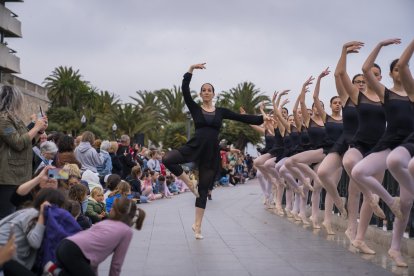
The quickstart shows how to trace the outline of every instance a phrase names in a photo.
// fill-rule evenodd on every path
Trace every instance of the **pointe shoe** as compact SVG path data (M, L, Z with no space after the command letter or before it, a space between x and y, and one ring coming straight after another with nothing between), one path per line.
M341 197L342 205L342 207L340 209L341 216L343 219L347 219L348 215L346 208L345 209L346 203L346 199L345 197Z
M293 217L295 221L301 221L302 220L300 216L298 215L300 214L294 213L293 212Z
M285 207L285 211L288 218L293 218L294 216L292 213L292 211L286 208Z
M326 223L325 220L322 224L323 227L325 228L328 235L335 235L335 232L333 231L330 223Z
M305 184L303 185L309 189L309 191L314 192L314 189L310 183L310 179L306 178L303 184Z
M385 219L386 217L382 209L380 208L379 203L379 196L375 194L373 194L371 198L369 203L371 207L373 210L374 214L378 217L382 219Z
M360 253L372 255L376 254L376 252L368 247L365 242L357 240L355 240L352 242L352 246L356 248Z
M311 222L312 220L312 225L313 229L320 229L321 227L317 220L313 220L312 218Z
M196 225L194 224L193 223L192 228L193 232L195 233L194 236L195 234L195 239L202 239L204 238L201 233L201 229L197 229Z
M390 208L394 215L398 218L402 220L403 218L403 216L401 210L400 198L398 197L394 197L394 202Z
M276 207L275 209L275 213L280 216L284 216L284 212L282 208L280 207Z
M303 186L299 186L296 190L295 192L300 195L303 199L306 199L306 195L303 189Z
M306 225L310 225L310 223L308 219L305 217L307 216L303 216L299 214L299 217L303 224Z
M354 238L352 235L352 234L351 230L347 229L345 232L345 234L348 239L351 243L353 242Z
M394 259L394 261L398 267L408 267L408 265L404 260L400 252L396 250L392 249L391 248L388 252L388 254L393 261Z
M187 184L188 187L193 194L198 198L199 196L198 187L198 185L197 181L191 181L193 180L189 181L192 183L189 185Z

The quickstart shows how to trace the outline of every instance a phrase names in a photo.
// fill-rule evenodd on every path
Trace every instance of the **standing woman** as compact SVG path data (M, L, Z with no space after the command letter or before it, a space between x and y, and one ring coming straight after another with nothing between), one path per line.
M407 267L408 266L401 255L401 243L409 218L411 209L413 205L414 195L414 132L412 132L408 138L404 141L402 145L391 151L386 160L388 168L393 177L399 182L402 218L395 218L394 223L391 246L388 253L392 259L396 262L397 266ZM408 46L400 58L396 66L398 68L400 79L409 99L412 108L411 112L414 108L414 80L409 68L408 63L414 52L414 39Z
M219 144L218 137L223 119L237 120L245 123L259 125L263 123L263 116L248 115L238 114L224 108L217 108L213 105L214 87L208 83L203 84L200 93L202 104L200 107L192 98L189 85L191 80L194 69L205 69L205 63L190 66L189 71L184 74L184 78L182 84L182 89L185 102L193 118L195 127L195 136L179 149L168 152L163 158L163 162L170 171L180 179L184 181L197 197L195 204L195 222L193 226L196 239L202 239L201 230L201 225L207 199L208 189L213 183L218 170L220 161L219 156ZM199 186L195 186L188 176L184 173L182 168L179 164L187 163L188 162L196 162L199 169Z
M365 62L362 69L369 85L377 95L383 105L384 110L387 123L385 133L367 156L356 165L352 171L352 176L358 184L364 186L372 192L380 197L390 208L396 217L403 219L400 206L400 197L393 198L377 179L373 176L383 174L387 168L386 159L390 152L402 143L414 129L414 112L412 104L400 81L399 70L397 66L398 60L394 60L391 64L390 69L390 75L393 80L394 86L389 90L377 80L371 70L376 58L382 47L394 44L400 44L400 39L390 39L381 42L376 46Z
M32 143L33 138L38 138L39 134L43 133L47 127L47 117L39 118L32 129L28 132L26 126L17 114L20 112L23 105L23 96L21 92L8 85L4 85L0 87L0 170L0 219L10 214L15 210L14 205L9 201L17 186L31 179L32 173L32 160L33 156Z

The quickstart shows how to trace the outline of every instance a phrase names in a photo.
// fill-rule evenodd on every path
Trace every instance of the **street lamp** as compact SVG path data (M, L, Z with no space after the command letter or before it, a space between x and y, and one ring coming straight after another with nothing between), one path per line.
M83 128L85 127L86 123L87 120L85 115L82 115L81 119L81 123Z
M116 134L117 126L115 122L112 126L113 136L113 140L116 141Z

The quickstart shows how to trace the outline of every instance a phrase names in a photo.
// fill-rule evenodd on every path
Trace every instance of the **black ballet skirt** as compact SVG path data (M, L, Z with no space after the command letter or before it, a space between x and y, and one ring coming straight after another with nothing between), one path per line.
M276 157L276 159L281 158L279 157L283 155L284 149L283 138L278 128L275 128L274 131L275 135L274 138L274 142L273 146L269 151L269 153L273 156L271 157Z
M402 147L406 148L409 152L412 158L413 156L414 158L414 132L413 132L405 139L401 145Z
M273 147L275 143L275 136L270 134L266 128L265 133L265 147L261 152L262 154L269 153L269 152Z
M338 138L333 146L329 152L332 153L338 153L341 157L347 151L352 140L352 139L357 131L359 123L358 122L358 114L355 106L349 98L348 98L342 110L343 118L343 130L342 135Z
M186 162L195 162L200 169L204 168L218 170L220 162L219 146L219 142L218 138L223 119L233 120L254 125L259 125L263 123L263 116L240 114L233 112L225 108L216 107L215 111L210 113L214 116L213 120L207 122L206 118L203 112L205 112L192 98L189 85L193 74L186 72L182 82L182 91L185 102L193 118L195 129L195 136L177 150L182 154Z
M360 92L358 96L358 103L356 107L358 118L359 125L356 133L350 144L350 146L359 150L363 156L367 156L365 155L372 150L384 133L386 124L385 115L381 102L376 102L371 100L362 93Z
M403 143L406 138L414 131L414 107L412 103L407 96L401 96L390 90L385 88L384 98L384 102L383 106L387 123L386 129L384 134L375 146L370 153L384 151L382 150L390 149L392 150Z

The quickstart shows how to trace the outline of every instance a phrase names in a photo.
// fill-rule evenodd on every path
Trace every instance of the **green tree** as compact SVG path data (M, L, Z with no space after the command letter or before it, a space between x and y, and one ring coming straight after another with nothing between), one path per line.
M55 68L51 75L47 77L44 82L45 86L48 90L48 96L51 101L52 106L62 106L73 107L74 102L76 101L77 95L82 88L86 85L84 81L81 80L82 76L79 74L79 70L73 70L72 67L65 67L61 66L56 68Z
M258 114L259 112L258 107L262 101L269 101L269 97L262 94L260 90L256 88L254 84L250 82L244 82L237 85L238 86L222 93L219 100L220 104L224 107L226 107L235 112L239 112L239 108L243 107L248 114ZM242 123L229 121L225 121L220 137L220 139L225 139L234 144L237 149L244 149L249 141L254 145L262 140L259 134L251 129L248 125Z

